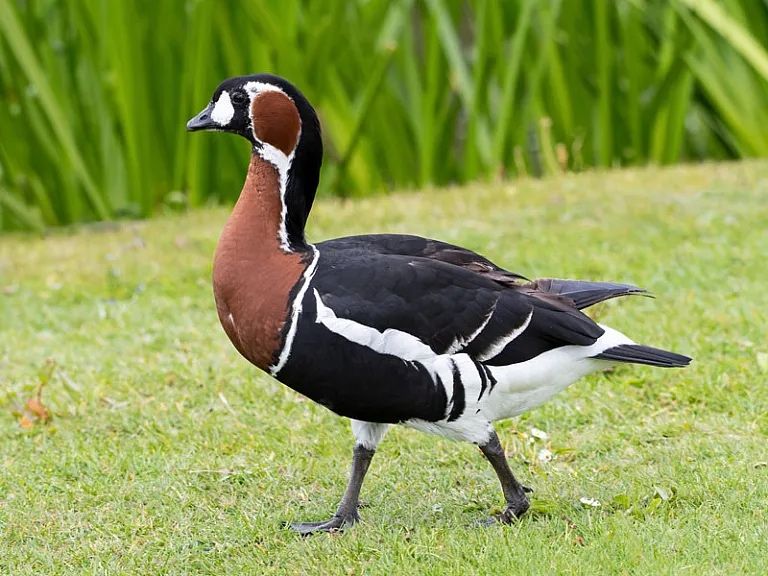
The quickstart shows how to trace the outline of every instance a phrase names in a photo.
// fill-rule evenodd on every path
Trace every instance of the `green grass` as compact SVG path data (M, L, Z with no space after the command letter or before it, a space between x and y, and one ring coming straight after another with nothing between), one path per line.
M690 354L697 359L689 369L674 371L629 366L583 380L540 409L498 426L516 475L535 488L532 512L515 526L481 529L472 523L503 504L495 476L475 447L395 428L382 443L363 491L363 523L343 535L321 535L303 541L280 523L331 515L343 489L352 445L347 422L281 386L240 359L217 324L209 282L211 254L227 210L213 209L144 222L56 232L45 238L19 235L0 238L0 574L665 574L767 574L768 441L768 303L764 260L768 250L768 162L754 162L612 172L446 189L352 201L322 200L310 221L314 239L367 231L414 232L464 244L523 274L633 281L653 291L658 299L629 298L594 309L596 316L641 341ZM50 423L21 428L18 415L43 378L42 402L54 413ZM548 441L529 438L532 426L547 431ZM542 447L556 454L549 464L536 459ZM597 498L602 505L594 509L579 503L581 497Z
M523 0L519 1L381 0L294 0L228 3L217 0L112 1L0 0L0 230L38 230L76 222L150 216L162 211L230 201L242 171L236 141L187 137L183 125L208 102L215 87L228 76L271 71L294 81L316 107L323 124L327 155L321 195L366 196L394 188L440 185L529 174L544 175L593 167L768 156L768 4L755 0Z

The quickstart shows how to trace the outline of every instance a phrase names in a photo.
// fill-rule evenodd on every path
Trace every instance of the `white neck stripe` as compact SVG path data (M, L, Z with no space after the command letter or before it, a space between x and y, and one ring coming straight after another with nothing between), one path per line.
M284 152L271 144L259 140L252 128L253 137L261 143L261 147L257 147L257 152L260 157L274 166L278 172L279 179L281 210L281 219L279 227L279 235L280 247L287 252L291 252L286 225L287 217L287 209L286 196L289 173L302 132L302 122L299 114L299 131L297 136L296 145L287 157ZM255 98L262 92L277 92L284 95L293 102L291 98L280 88L272 84L252 81L245 84L244 88L250 96L248 112L253 128L253 117L252 104Z
M291 165L293 157L293 152L290 156L286 156L282 151L268 143L263 143L261 147L257 149L258 155L263 159L274 166L278 173L279 183L279 190L281 206L281 216L278 234L281 248L287 252L291 251L286 227L287 213L286 195L288 175Z

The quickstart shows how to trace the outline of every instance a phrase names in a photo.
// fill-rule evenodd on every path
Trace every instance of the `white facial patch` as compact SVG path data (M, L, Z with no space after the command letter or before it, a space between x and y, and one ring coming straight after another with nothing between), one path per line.
M234 115L234 110L228 91L222 91L211 113L211 119L222 127L228 125Z

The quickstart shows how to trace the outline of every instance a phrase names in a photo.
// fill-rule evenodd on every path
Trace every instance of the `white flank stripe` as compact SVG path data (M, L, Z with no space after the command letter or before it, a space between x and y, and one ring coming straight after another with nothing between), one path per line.
M382 331L349 319L337 317L333 310L324 304L317 290L314 290L317 307L317 322L349 341L365 346L378 353L392 355L407 361L418 362L427 370L435 384L441 383L445 391L447 401L445 417L447 419L453 407L454 393L454 369L458 371L460 383L463 387L466 406L470 406L473 399L478 397L481 385L480 376L472 359L466 354L451 355L447 354L437 354L416 336L400 330L390 328Z
M495 310L498 301L498 297L491 308L491 309L478 328L468 337L464 338L460 336L457 336L445 352L447 354L453 354L465 348L479 335L489 322Z
M276 364L270 367L270 372L273 376L277 375L284 366L290 355L291 349L296 332L299 318L303 307L302 303L305 294L315 273L319 259L319 252L314 245L310 245L313 251L314 255L312 263L308 266L303 275L303 283L293 302L290 324L283 348Z
M432 349L415 336L396 329L387 329L383 332L350 319L338 318L332 309L324 304L316 289L314 293L317 304L317 315L316 322L322 324L331 331L350 341L360 344L380 353L394 355L409 361L433 359L436 355Z
M503 351L506 346L524 332L530 323L533 313L532 309L525 321L518 327L513 330L508 334L498 339L493 343L489 347L486 351L477 356L476 360L483 362L493 358Z

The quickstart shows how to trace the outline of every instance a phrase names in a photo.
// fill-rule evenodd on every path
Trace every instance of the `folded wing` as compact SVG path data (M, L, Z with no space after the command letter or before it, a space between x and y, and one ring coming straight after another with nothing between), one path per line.
M345 319L381 332L397 330L425 344L436 354L466 353L476 361L492 365L502 365L524 361L555 347L569 345L591 345L604 332L597 324L577 309L572 300L557 294L551 295L512 280L518 276L510 274L507 281L500 283L489 274L474 271L466 262L475 262L504 271L471 252L462 253L445 248L431 250L444 256L450 252L454 260L463 259L464 265L428 256L393 253L395 244L400 252L410 242L414 248L429 246L423 238L407 237L402 242L376 243L374 251L359 237L323 244L317 272L312 283L323 303L332 310L337 319Z

